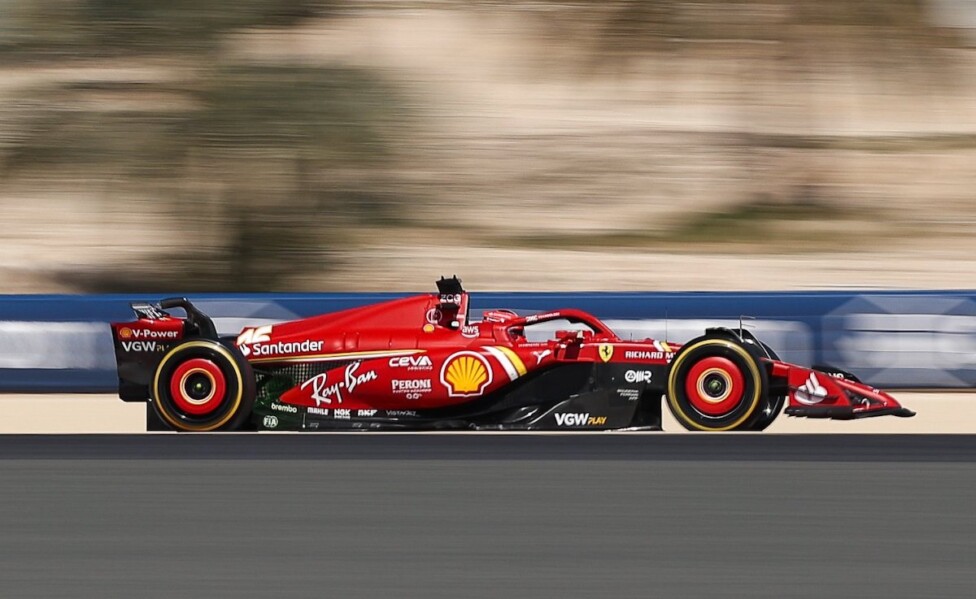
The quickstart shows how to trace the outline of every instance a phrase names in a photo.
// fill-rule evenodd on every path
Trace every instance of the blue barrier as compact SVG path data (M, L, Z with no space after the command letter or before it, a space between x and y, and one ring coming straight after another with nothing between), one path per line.
M702 332L706 326L737 325L742 315L756 318L745 322L786 360L802 364L827 363L852 371L871 384L891 388L963 388L976 386L976 291L859 291L695 293L476 293L472 293L472 316L477 318L484 309L506 307L525 313L573 306L596 314L625 338L662 338L682 342ZM115 390L114 354L107 322L131 319L130 301L156 301L164 295L22 295L0 296L0 391L49 391L102 392ZM282 321L372 303L405 295L386 293L349 294L196 294L189 297L215 319L221 333L232 334L245 325Z

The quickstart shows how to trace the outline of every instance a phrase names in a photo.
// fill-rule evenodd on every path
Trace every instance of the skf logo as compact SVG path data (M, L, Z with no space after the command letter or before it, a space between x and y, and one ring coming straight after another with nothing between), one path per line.
M266 325L245 330L237 337L237 344L242 353L246 356L250 355L251 349L247 346L248 344L263 343L269 342L273 325Z
M574 426L578 427L587 426L601 426L606 424L607 418L606 416L591 417L588 412L583 414L575 413L558 414L557 412L555 419L558 426Z
M614 346L607 344L601 344L598 349L599 356L604 363L609 362L613 355L614 351Z
M445 362L440 374L441 383L447 388L450 396L455 397L477 396L482 394L487 386L492 383L492 371L489 364L485 358L479 354L469 351L462 351L451 355Z
M133 334L132 330L128 327L124 327L119 330L119 335L120 339L128 339L132 338Z

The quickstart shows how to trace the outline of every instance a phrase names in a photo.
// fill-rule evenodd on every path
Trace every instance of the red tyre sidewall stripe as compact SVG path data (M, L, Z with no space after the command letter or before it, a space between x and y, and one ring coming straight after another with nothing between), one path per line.
M685 389L689 401L695 409L706 416L721 417L730 414L742 401L745 395L745 380L741 370L732 360L724 357L712 356L703 359L693 365L689 370L685 380ZM719 371L729 384L729 392L726 398L717 402L710 401L699 392L698 386L700 378L710 370Z
M217 364L209 360L201 358L193 358L182 363L175 368L170 378L170 394L175 405L179 410L190 416L202 416L212 413L219 408L226 398L227 385L225 376ZM186 395L183 386L184 378L195 372L203 373L211 377L213 384L213 392L207 400L202 402L196 402Z

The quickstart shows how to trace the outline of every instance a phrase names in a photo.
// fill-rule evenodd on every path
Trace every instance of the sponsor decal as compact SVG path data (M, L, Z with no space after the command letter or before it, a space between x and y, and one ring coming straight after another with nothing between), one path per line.
M540 364L542 360L552 354L552 351L549 349L539 351L531 351L532 355L536 358L536 365Z
M480 327L473 325L464 325L461 329L461 335L466 338L477 338L480 334Z
M653 372L649 370L626 370L624 377L626 382L631 383L647 383L651 382Z
M351 409L333 409L334 418L339 419L351 419Z
M435 329L435 328L433 324L428 323L423 326L423 332L428 333L432 333Z
M323 349L324 342L318 341L305 340L300 342L285 342L261 343L250 346L250 352L256 357L262 357L302 353L310 353L319 352ZM246 346L240 348L243 351Z
M624 356L626 360L660 360L665 358L664 351L630 350L625 352Z
M270 336L273 325L265 325L263 326L246 329L239 335L236 342L239 348L245 356L249 356L252 348L246 347L250 344L265 343L270 341Z
M558 413L554 415L558 426L601 426L606 424L607 417L603 416L597 416L591 417L589 413L566 413L560 414Z
M318 374L302 383L300 388L304 390L311 386L311 398L316 401L317 406L324 404L330 405L334 402L340 405L343 401L342 394L344 390L351 393L360 385L378 378L376 372L372 370L361 373L357 372L362 363L357 361L350 364L345 368L343 380L333 383L329 381L327 373Z
M478 396L482 394L487 386L491 384L493 376L491 367L482 355L470 351L462 351L451 355L445 362L440 373L440 381L448 390L450 397L461 397Z
M440 322L442 318L442 312L437 308L430 308L426 313L425 318L428 323L432 324L436 324Z
M121 343L122 347L125 352L160 352L164 351L168 348L167 344L155 342L156 341L123 341Z
M820 383L815 373L811 372L806 382L798 388L795 393L795 397L798 402L807 405L814 405L823 401L827 395L827 390Z
M365 410L357 410L357 417L370 417L374 416L378 411L374 409L367 409Z
M598 348L598 353L602 361L606 363L612 358L614 351L613 345L607 344L600 344Z
M119 331L119 339L155 340L161 340L176 339L180 337L180 332L175 330L165 330L143 329L124 327Z
M276 403L272 403L270 407L274 411L284 412L293 414L298 412L298 408L294 406L283 404Z
M306 410L308 414L323 416L328 416L330 410L316 407L310 407Z
M430 379L414 379L398 380L392 380L392 391L395 393L409 391L431 391L432 385Z
M558 312L549 312L545 313L530 315L525 318L525 323L533 323L542 320L550 320L558 318L562 315Z
M418 415L417 411L403 410L388 410L385 412L388 417L394 417L392 418L401 417L417 417Z
M394 368L405 368L409 370L432 370L432 362L429 356L423 355L418 356L403 356L391 358L388 363L389 367Z
M404 395L406 399L411 400L419 399L432 391L432 381L429 379L402 379L392 381L391 386L392 393L398 395Z
M617 389L617 393L619 397L626 399L629 401L637 401L639 398L639 390L635 389Z
M439 299L440 304L453 304L460 305L462 297L462 294L440 294Z
M264 427L271 429L277 428L279 423L278 418L272 415L266 415L263 419L263 423Z

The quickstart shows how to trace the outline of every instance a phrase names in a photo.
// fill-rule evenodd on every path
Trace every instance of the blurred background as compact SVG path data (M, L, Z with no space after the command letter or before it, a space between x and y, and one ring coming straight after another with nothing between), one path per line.
M428 290L437 276L457 273L472 290L703 290L846 288L976 288L976 3L968 0L615 0L606 2L450 0L0 0L0 292Z

